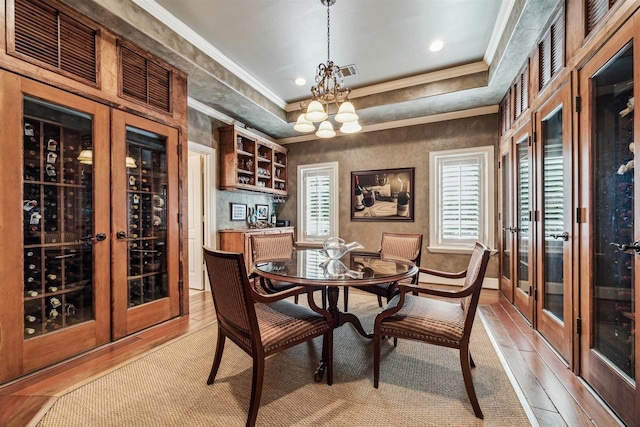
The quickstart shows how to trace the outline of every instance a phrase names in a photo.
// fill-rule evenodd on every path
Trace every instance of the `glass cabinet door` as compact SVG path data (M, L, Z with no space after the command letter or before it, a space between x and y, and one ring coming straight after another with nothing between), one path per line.
M531 175L531 153L530 138L528 134L517 136L515 149L516 161L515 179L516 193L516 227L515 231L517 251L516 255L514 299L515 305L530 322L533 320L533 300L532 296L533 280L533 260L531 256L532 250L531 245L533 240L531 234L532 212L533 208Z
M110 341L109 201L99 195L109 195L109 164L108 107L8 73L0 72L0 91L4 98L2 104L11 107L3 112L3 144L3 152L1 204L13 214L0 217L0 247L3 258L0 274L3 278L0 320L2 335L0 342L0 380L12 378L59 361ZM90 161L96 152L101 160Z
M145 119L118 111L113 111L112 154L114 164L112 197L114 206L122 206L122 211L114 212L112 227L115 233L114 250L114 304L113 313L115 337L123 336L179 315L179 301L177 277L178 228L177 130Z
M635 408L636 402L635 304L638 279L636 273L640 259L640 231L635 225L637 212L635 208L636 192L635 177L638 173L634 165L634 90L634 43L627 38L620 43L614 39L581 71L582 97L588 101L588 114L583 123L582 133L588 142L582 148L582 156L589 161L587 170L582 175L582 190L589 214L584 224L584 232L591 236L587 244L581 247L581 260L584 264L581 273L581 314L583 321L583 334L581 338L581 370L585 378L628 425L637 425ZM620 31L621 38L626 31Z
M552 96L545 103L536 113L536 126L540 136L535 148L538 164L537 191L539 216L537 220L537 245L536 256L537 262L536 287L539 297L536 302L536 327L571 366L572 362L572 344L573 340L571 320L572 312L572 245L574 241L571 227L572 197L572 181L570 123L570 88L568 82Z
M513 208L512 204L513 200L512 174L511 153L510 140L506 147L501 149L500 164L500 179L499 183L500 189L498 193L500 206L500 240L501 244L500 261L500 290L510 302L513 302L512 274L514 237L514 233L516 229L513 223Z

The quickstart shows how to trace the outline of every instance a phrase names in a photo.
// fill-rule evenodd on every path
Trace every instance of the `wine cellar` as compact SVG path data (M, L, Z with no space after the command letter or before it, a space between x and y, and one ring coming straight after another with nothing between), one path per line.
M12 0L6 20L9 37L0 72L0 109L4 118L2 133L3 164L0 174L5 189L0 194L0 250L4 255L0 273L5 280L0 308L1 339L0 344L0 384L188 312L180 287L186 286L180 267L186 260L183 225L184 195L179 183L185 167L180 148L186 141L186 75L63 5L33 0ZM36 40L59 60L28 48L27 38Z

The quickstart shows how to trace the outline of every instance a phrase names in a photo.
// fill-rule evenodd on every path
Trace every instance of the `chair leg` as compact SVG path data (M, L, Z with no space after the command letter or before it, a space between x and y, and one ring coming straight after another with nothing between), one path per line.
M255 426L256 421L261 398L263 384L265 365L265 361L264 357L258 356L254 356L253 363L253 372L251 396L247 421L246 426L251 427Z
M300 296L296 295L294 297L294 303L297 304L298 304L299 299L298 297Z
M322 302L322 309L325 310L326 310L327 300L327 291L326 287L323 287L321 290Z
M381 338L380 334L374 332L373 342L374 352L374 388L378 388L379 384L380 361L381 345Z
M214 381L221 362L221 358L224 350L226 336L222 332L220 328L218 328L218 337L216 347L216 351L210 374L207 381L208 386L214 382Z
M395 337L393 338L394 342L394 347L397 347L398 339L399 338Z
M470 359L470 355L468 345L468 342L460 347L460 359L463 376L466 389L468 396L473 408L476 417L482 419L483 419L483 415L475 392L471 370Z
M347 312L348 310L348 300L349 288L348 286L344 286L343 290L344 304L344 312Z
M380 295L377 295L378 303L380 308L382 308L382 300Z

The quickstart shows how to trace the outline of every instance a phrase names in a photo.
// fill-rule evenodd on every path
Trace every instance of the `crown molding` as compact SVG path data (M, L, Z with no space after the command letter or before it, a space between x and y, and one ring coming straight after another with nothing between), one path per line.
M284 109L287 105L285 101L280 98L211 44L164 8L153 0L130 0L200 50L246 83L252 87L279 107Z
M502 36L515 3L515 0L503 0L497 17L496 22L483 59L486 64L491 64L499 43Z
M391 129L425 124L471 117L498 113L499 109L498 105L485 106L469 109L430 115L370 125L364 125L359 133L364 133ZM312 133L305 135L287 138L275 139L273 141L282 145L317 140L321 140ZM338 133L336 137L348 135Z
M355 89L350 92L349 97L352 100L357 98L381 93L430 83L488 71L488 66L486 62L478 62L431 72L396 80ZM290 112L300 110L300 101L294 103L290 103L285 106L285 111Z

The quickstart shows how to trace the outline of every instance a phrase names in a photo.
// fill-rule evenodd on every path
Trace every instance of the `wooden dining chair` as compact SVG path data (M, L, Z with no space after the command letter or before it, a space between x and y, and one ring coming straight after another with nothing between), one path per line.
M408 234L383 232L382 235L380 248L378 252L381 257L396 260L408 260L419 266L420 262L423 234ZM370 286L352 286L363 291L377 295L378 303L379 307L382 307L382 297L386 297L387 303L397 292L397 286L395 282L381 284ZM345 287L343 292L344 300L344 312L348 311L348 297L349 287ZM417 274L405 283L417 283L418 276Z
M313 300L313 291L305 291L303 287L295 287L276 294L268 295L257 292L250 283L245 267L243 254L239 253L216 251L204 248L205 261L209 277L218 326L218 336L214 358L207 384L213 384L220 365L225 344L227 337L253 358L253 372L251 395L246 426L255 426L261 397L265 368L265 359L275 353L323 335L323 360L326 364L327 384L331 385L333 378L333 322L330 313L318 307ZM282 299L303 292L307 293L309 308Z
M290 232L284 233L272 233L250 236L253 263L267 260L282 259L290 259L295 248L294 234ZM252 273L249 277L260 282L260 290L268 294L276 293L296 287L294 283L284 281L270 280ZM326 309L326 289L321 289L322 295L322 307ZM294 301L298 303L298 294L294 294ZM301 293L306 292L304 289Z
M399 293L391 299L384 310L376 317L374 325L374 387L378 388L379 380L381 344L381 337L394 337L394 347L398 338L420 341L435 345L460 349L460 360L465 387L476 417L482 419L483 415L474 388L471 370L475 365L469 351L469 341L481 289L490 255L490 249L481 243L476 243L467 270L457 273L448 273L419 267L420 272L452 279L465 278L462 289L454 291L433 289L411 284L398 284ZM436 299L415 295L414 292L441 298Z

